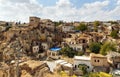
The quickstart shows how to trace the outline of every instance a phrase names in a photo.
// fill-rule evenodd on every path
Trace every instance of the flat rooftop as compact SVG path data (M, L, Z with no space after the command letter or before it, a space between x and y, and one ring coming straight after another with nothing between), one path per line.
M88 56L75 56L74 59L77 60L90 60L92 59Z

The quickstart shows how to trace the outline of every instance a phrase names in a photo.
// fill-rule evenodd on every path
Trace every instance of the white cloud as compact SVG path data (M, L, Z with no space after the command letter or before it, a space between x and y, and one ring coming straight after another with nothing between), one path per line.
M120 16L120 5L118 5L119 1L115 4L117 4L115 8L109 11L103 9L108 6L110 2L110 0L98 1L91 3L85 3L82 7L78 8L76 8L75 9L74 4L73 4L68 0L58 0L60 1L56 2L56 5L52 6L43 6L36 1L38 0L10 0L12 1L8 0L0 0L0 20L16 20L27 21L30 15L31 16L37 16L43 18L48 18L54 20L58 20L75 21L85 21L102 20L110 20L115 18L113 17Z
M117 0L117 4L120 5L120 0Z
M56 2L56 5L59 7L65 8L66 7L71 7L72 4L71 4L69 0L58 0L60 1Z
M93 3L86 3L84 6L84 7L89 8L95 8L99 9L105 7L103 6L107 6L109 3L109 1L108 0L101 2L97 1Z
M42 5L40 5L36 4L35 0L11 0L13 1L6 0L5 4L3 4L4 2L3 0L2 3L0 5L0 20L16 21L21 21L19 20L23 21L27 21L29 17L29 16L33 16L33 15L37 14L38 11L42 9Z

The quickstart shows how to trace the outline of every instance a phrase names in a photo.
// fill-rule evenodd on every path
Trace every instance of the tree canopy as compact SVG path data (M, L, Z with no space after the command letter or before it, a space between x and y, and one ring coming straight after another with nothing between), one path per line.
M112 51L116 51L116 44L112 42L105 42L101 48L100 53L100 54L105 55L108 53L106 52Z
M116 38L118 37L117 31L115 30L113 30L110 35L111 37Z
M95 53L99 53L99 52L101 48L101 44L96 42L92 42L91 44L90 42L89 48L91 52Z
M100 24L100 22L98 21L94 21L94 31L97 31L99 29L97 28Z
M63 48L62 48L60 52L61 55L67 56L71 58L73 58L75 54L77 54L73 49L68 46L67 46Z
M80 23L80 25L76 27L76 30L79 30L83 32L83 31L87 30L87 25L83 24L85 23Z
M61 21L55 22L57 21L54 22L55 26L59 26L59 25L63 24L63 21Z
M118 22L114 21L108 21L109 23L114 24L118 24Z
M87 72L87 68L90 67L84 64L79 64L78 66L81 71L82 69L83 74L86 74Z
M94 21L94 26L99 26L100 24L100 22L98 21Z

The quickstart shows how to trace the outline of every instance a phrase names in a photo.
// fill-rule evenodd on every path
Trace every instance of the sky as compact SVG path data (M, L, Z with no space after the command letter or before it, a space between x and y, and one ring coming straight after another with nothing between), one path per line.
M0 0L0 21L15 21L28 22L30 16L35 16L39 17L43 19L50 19L54 21L58 21L61 20L70 22L73 21L93 21L98 20L103 21L116 20L120 20L120 0Z

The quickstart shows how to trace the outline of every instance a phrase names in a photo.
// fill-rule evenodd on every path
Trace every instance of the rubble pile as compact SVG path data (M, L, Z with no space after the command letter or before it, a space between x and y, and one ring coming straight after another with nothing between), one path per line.
M50 74L50 72L49 68L46 63L39 61L31 60L30 60L23 62L19 63L18 69L19 67L18 75L21 77L45 77L46 74ZM8 66L6 63L0 63L0 77L16 77L17 75L17 71L16 73L17 69L16 64L12 64Z
M6 64L2 62L0 64L0 77L9 77L9 66Z
M26 70L22 70L21 73L21 77L33 77L33 76L29 74Z
M38 61L30 60L25 62L24 62L20 64L21 73L21 77L44 77L45 73L49 73L49 71L50 73L49 68L46 63Z

